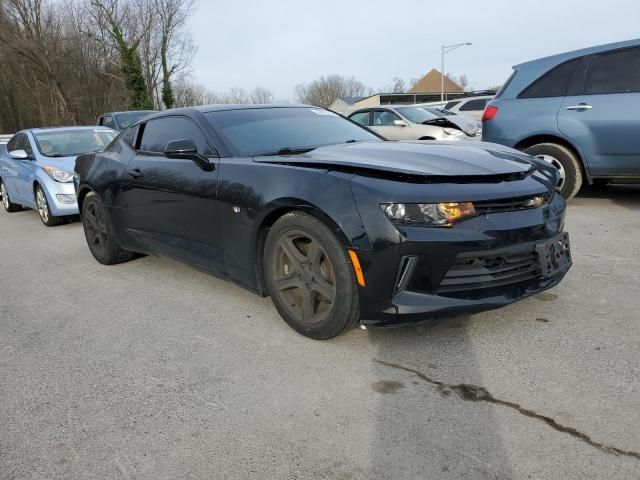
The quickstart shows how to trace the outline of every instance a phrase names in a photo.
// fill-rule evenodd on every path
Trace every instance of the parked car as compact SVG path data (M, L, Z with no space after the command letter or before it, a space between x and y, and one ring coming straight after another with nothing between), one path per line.
M468 116L480 121L482 118L483 113L486 106L489 101L495 97L492 96L477 96L473 97L464 97L449 101L444 105L444 109L456 114Z
M465 133L460 126L444 117L435 115L423 109L413 106L381 106L377 107L359 109L349 114L347 118L374 131L389 140L465 140L474 135Z
M486 109L483 121L483 138L489 141L514 147L541 158L556 166L561 173L560 188L564 196L571 199L584 183L616 181L640 181L640 116L637 111L640 106L640 39L593 47L535 60L515 66L513 74Z
M416 106L438 117L445 118L459 127L468 135L472 137L478 136L481 131L481 127L482 125L480 121L470 117L453 113L441 107L435 107L421 104L417 104Z
M111 112L103 114L98 119L97 124L106 127L121 131L127 128L146 116L158 112L154 110L142 110L138 111Z
M152 116L125 131L102 153L83 155L77 158L75 183L88 248L98 262L108 265L130 260L136 252L170 256L236 282L261 295L270 295L279 313L290 326L302 334L319 340L334 337L360 322L364 326L391 325L500 307L558 284L571 264L567 234L563 232L565 201L555 189L557 173L550 165L506 147L475 142L390 142L332 112L319 108L301 105L234 106L220 105L169 110Z
M47 226L55 226L64 222L64 216L79 214L73 186L73 168L76 156L83 153L100 151L112 141L117 134L114 130L102 127L59 127L23 130L14 135L6 145L6 152L0 156L0 192L4 208L9 212L19 211L23 207L36 208L42 221Z

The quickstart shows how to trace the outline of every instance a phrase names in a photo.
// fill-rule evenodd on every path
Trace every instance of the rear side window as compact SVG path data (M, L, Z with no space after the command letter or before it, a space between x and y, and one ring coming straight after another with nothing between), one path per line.
M189 139L193 140L197 147L199 152L205 155L210 155L211 151L202 132L196 124L187 118L183 117L165 117L148 121L143 130L139 150L146 152L150 152L159 153L163 152L168 142L176 140L184 140Z
M640 92L640 48L636 47L599 55L594 57L589 67L586 78L585 87L585 94L603 94L636 92Z
M367 112L359 112L354 114L349 117L350 119L351 120L359 124L364 126L368 126L370 122L369 121L370 114L369 111L365 111Z
M570 86L574 80L583 69L583 58L578 58L562 64L554 68L543 75L535 81L518 95L518 98L539 98L567 96Z
M479 111L484 109L488 101L487 99L477 99L475 100L471 100L463 104L459 109L461 111Z
M449 101L444 107L445 110L450 110L454 107L460 103L460 101Z

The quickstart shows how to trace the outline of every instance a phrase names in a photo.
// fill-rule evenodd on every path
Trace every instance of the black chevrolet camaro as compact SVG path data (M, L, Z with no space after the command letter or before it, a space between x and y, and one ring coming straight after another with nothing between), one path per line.
M135 253L167 255L233 281L261 295L269 295L285 321L299 333L317 339L329 339L359 324L366 326L390 326L500 307L557 285L571 265L568 236L564 231L565 201L555 188L557 173L549 165L509 148L480 142L390 142L327 110L301 105L237 106L220 105L170 110L155 114L122 132L104 152L77 157L75 183L86 238L93 256L104 265L131 260Z

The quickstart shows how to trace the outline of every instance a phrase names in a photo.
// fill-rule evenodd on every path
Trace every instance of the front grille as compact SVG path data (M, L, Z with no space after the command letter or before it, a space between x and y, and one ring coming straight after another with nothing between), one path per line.
M533 203L536 196L530 196L528 197L523 197L511 199L506 199L474 202L476 213L480 215L485 214L503 212L507 212L535 208L541 205L534 205ZM543 205L549 202L551 194L546 194L544 195L540 195L543 199Z
M444 276L437 290L441 293L487 288L494 287L526 281L540 276L541 272L538 257L533 245L531 248L517 253L502 254L498 252L482 254L474 253L460 254L456 259L454 264Z

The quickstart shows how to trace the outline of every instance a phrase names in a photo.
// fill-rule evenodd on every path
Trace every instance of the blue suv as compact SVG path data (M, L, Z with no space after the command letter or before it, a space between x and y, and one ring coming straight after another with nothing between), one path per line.
M574 51L532 61L515 66L513 73L483 112L483 140L513 147L552 163L560 170L558 187L566 198L572 198L584 183L606 183L611 181L640 182L640 39L636 39Z

